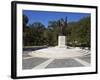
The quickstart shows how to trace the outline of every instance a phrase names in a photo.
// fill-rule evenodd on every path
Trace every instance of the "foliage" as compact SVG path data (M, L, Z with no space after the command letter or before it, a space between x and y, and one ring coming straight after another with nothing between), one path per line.
M28 24L29 19L28 18L26 15L23 15L23 45L26 46L41 46L45 45L50 46L56 46L58 42L58 35L60 35L61 28L59 27L60 25L59 26L59 21L62 20L62 22L64 25L63 30L63 34L66 36L67 40L66 38L67 45L72 46L88 47L90 48L90 36L91 34L90 35L91 31L90 33L91 27L90 16L82 18L82 19L76 22L71 22L67 23L66 20L65 18L65 20L62 18L58 20L54 21L50 21L49 20L48 25L46 28L45 25L40 22L35 22L31 24Z

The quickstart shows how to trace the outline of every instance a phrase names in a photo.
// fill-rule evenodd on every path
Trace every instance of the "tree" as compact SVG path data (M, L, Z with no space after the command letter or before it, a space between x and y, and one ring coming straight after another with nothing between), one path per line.
M58 43L58 36L59 36L61 31L61 27L63 26L62 31L64 36L65 35L67 37L66 41L68 46L73 46L88 47L90 48L91 44L90 46L90 40L91 42L90 38L91 38L90 36L91 34L90 35L91 31L90 33L91 29L91 21L90 16L86 17L83 18L76 22L71 22L67 23L67 17L64 19L62 18L58 20L53 21L55 20L53 20L48 22L48 27L44 27L46 26L42 23L40 22L35 22L31 24L28 24L29 19L28 18L27 16L23 14L23 45L26 46L42 46L40 45L56 46ZM60 23L62 24L64 25L60 25Z
M33 44L34 45L45 45L46 39L45 41L44 32L46 30L45 26L41 23L39 22L35 22L34 24L33 22L31 26L30 26L32 30L32 34L33 42L32 40Z
M24 32L26 28L27 30L27 24L29 20L27 16L24 14L23 15L23 30Z
M23 16L23 25L26 25L27 24L29 20L28 18L24 13Z
M72 45L73 46L77 46L90 47L90 35L91 31L90 33L91 28L90 25L91 27L90 22L90 17L86 17L81 19L77 22L72 22L68 24L68 32L67 30L68 34L68 37L67 37L69 41Z

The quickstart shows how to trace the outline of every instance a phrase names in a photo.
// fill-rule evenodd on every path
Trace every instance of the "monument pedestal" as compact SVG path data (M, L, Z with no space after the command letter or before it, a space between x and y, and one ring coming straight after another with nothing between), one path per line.
M66 36L58 36L58 47L61 48L66 48L67 47L66 44Z

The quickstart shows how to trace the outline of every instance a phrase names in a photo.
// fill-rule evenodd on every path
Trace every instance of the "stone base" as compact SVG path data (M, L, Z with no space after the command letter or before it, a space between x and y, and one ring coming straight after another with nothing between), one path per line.
M67 48L67 46L57 46L54 48Z
M80 49L76 50L77 49L69 49L63 48L59 48L55 47L57 48L53 47L49 47L49 48L42 49L30 52L29 55L33 57L47 58L60 59L66 59L71 58L80 57L84 56L84 53L80 52Z
M58 46L56 47L63 48L67 48L66 43L66 37L64 36L58 36Z

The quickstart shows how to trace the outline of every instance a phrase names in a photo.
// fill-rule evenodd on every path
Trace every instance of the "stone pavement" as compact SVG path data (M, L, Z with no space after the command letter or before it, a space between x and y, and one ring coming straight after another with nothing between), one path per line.
M80 57L68 58L61 59L49 58L34 57L30 55L29 56L30 51L23 51L22 64L22 68L25 69L38 69L53 68L57 68L72 67L81 67L90 66L91 62L91 58L89 53L89 55L85 55ZM86 52L85 52L81 50L81 53L88 53Z

